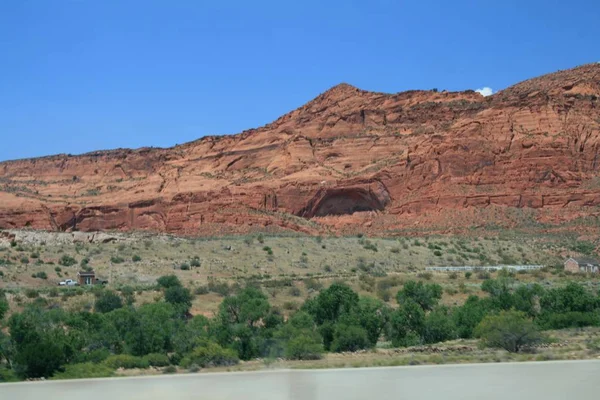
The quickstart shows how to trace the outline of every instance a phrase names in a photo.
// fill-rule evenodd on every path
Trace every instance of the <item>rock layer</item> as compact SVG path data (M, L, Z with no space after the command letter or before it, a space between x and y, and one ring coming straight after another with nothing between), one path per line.
M600 64L590 64L522 82L487 98L473 91L456 92L414 91L391 94L363 91L346 84L337 85L301 107L263 127L228 136L210 136L174 148L102 151L76 156L60 155L0 163L0 228L32 228L61 231L146 230L192 235L230 234L258 230L287 230L311 233L352 233L391 234L410 230L443 231L487 225L550 224L562 226L583 221L597 221L600 209Z

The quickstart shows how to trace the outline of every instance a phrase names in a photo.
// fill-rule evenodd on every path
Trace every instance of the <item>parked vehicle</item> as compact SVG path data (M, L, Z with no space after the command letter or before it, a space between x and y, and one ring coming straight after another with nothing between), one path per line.
M74 280L70 279L66 279L65 281L62 281L57 285L62 286L77 286L78 284L78 282Z

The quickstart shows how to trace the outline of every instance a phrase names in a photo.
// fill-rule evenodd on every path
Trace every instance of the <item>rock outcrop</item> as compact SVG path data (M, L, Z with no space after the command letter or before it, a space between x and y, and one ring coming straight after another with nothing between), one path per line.
M261 230L287 230L311 233L351 233L392 234L414 229L422 231L444 231L489 225L546 224L560 226L598 219L600 212L600 64L590 64L522 82L487 98L473 91L456 92L412 91L393 94L367 92L345 84L338 85L301 107L263 127L228 136L210 136L174 148L102 151L77 156L61 155L0 163L0 229L27 227L57 231L146 230L189 235L215 235Z

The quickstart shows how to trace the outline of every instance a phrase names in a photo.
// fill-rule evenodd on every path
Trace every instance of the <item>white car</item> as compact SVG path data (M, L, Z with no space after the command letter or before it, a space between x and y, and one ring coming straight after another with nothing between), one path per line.
M78 282L71 279L67 279L64 281L59 282L59 286L74 286L78 285Z

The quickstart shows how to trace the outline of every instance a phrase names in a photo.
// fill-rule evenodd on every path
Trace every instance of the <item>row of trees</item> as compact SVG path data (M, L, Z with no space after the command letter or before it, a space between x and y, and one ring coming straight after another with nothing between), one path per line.
M214 318L189 315L192 297L175 276L166 276L157 280L165 299L136 307L125 304L118 294L109 290L101 290L97 295L94 312L69 313L61 309L45 309L33 306L11 316L7 322L8 334L0 333L0 360L20 377L47 377L74 366L90 363L113 366L133 364L169 364L191 366L230 365L240 359L247 360L258 357L283 357L291 359L318 359L324 351L340 352L371 348L384 338L396 346L406 346L440 342L457 338L482 337L484 343L514 351L540 340L539 330L600 324L600 298L574 282L560 288L546 289L537 284L516 286L507 278L485 281L481 288L490 295L484 298L472 296L461 306L449 307L441 305L442 289L439 285L408 281L396 295L398 306L393 308L378 299L359 295L345 284L335 283L304 303L302 307L286 320L280 311L270 305L267 296L257 287L249 286L223 300ZM7 309L0 300L0 319Z

